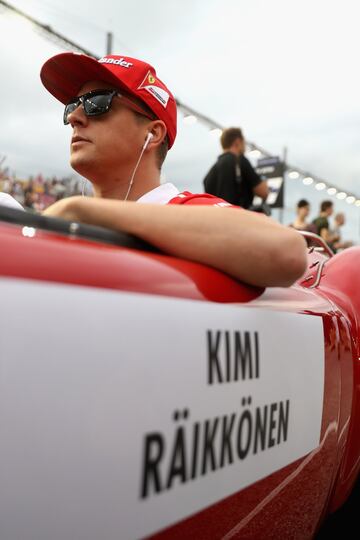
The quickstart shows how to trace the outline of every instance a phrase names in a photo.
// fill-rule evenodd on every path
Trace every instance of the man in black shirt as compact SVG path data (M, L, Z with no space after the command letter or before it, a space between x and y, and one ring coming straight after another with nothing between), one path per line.
M205 192L218 196L233 204L247 209L251 207L254 195L258 196L264 200L268 194L268 188L266 182L261 180L249 161L244 155L245 149L245 141L242 132L239 128L229 128L223 131L220 140L224 153L220 155L217 161L209 171L204 180L204 184Z
M332 234L330 232L330 227L328 218L332 215L334 209L332 200L325 200L321 202L319 216L313 220L312 224L313 223L316 228L317 234L323 238L327 243L331 243L333 240Z

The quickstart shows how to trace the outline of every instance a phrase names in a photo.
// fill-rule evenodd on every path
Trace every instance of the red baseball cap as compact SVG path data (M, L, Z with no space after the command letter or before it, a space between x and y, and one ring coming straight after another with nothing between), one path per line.
M98 60L87 55L71 52L57 54L46 61L41 70L40 75L41 80L46 89L63 104L67 104L70 100L76 96L82 85L91 80L101 80L123 90L144 102L152 111L156 117L166 124L170 149L173 144L176 136L177 127L177 115L176 102L173 95L161 80L157 77L155 69L149 64L140 60L129 57L114 55L107 55Z

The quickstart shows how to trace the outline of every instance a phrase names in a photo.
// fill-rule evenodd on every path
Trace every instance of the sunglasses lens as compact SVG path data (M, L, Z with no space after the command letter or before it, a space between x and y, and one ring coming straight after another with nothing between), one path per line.
M104 94L97 94L87 97L84 101L84 108L86 115L90 116L103 114L108 111L114 93L108 93Z
M67 104L65 107L63 119L65 125L69 123L68 120L68 115L72 113L79 105L80 103L78 99L76 102L72 102Z

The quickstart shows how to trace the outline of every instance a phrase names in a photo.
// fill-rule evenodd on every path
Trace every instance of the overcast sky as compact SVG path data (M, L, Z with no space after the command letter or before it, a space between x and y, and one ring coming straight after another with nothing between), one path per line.
M131 2L80 0L14 0L10 3L98 55L105 54L106 31L114 32L114 52L142 58L155 66L158 74L180 100L225 126L240 125L249 139L275 155L281 155L286 145L290 162L360 196L360 98L358 56L360 48L358 0L162 0L135 0ZM40 68L45 59L64 50L0 8L1 125L0 134L0 155L7 155L6 163L21 176L42 172L48 175L70 175L71 171L67 164L70 129L62 125L62 106L42 88L39 78ZM219 143L202 124L187 127L179 117L179 134L164 171L166 179L195 191L201 189L202 177L220 152ZM311 186L307 194L317 205L318 195ZM299 184L299 193L307 189Z

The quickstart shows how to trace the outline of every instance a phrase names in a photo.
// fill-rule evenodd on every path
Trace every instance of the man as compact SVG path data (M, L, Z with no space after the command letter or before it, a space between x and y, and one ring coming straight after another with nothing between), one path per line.
M268 194L268 190L267 183L260 178L249 161L244 155L245 149L245 142L241 129L232 127L223 131L220 139L221 145L224 151L210 170L204 180L204 184L205 192L220 197L234 205L237 205L247 209L251 207L254 195L256 195L265 200Z
M128 232L144 239L169 254L212 266L240 280L259 286L288 286L304 273L306 262L306 247L300 235L261 215L229 207L227 203L209 195L194 195L187 192L181 193L171 184L160 185L160 169L168 149L173 145L176 135L176 103L170 91L157 76L153 66L136 59L110 54L98 61L85 55L63 52L48 60L41 69L41 79L46 88L65 105L64 123L72 126L72 136L70 149L72 166L77 172L91 181L94 188L95 198L77 196L59 201L46 210L44 214Z
M329 229L329 218L333 213L333 202L330 200L325 200L321 202L320 208L320 212L318 217L314 219L312 223L316 226L316 233L320 236L330 245L333 239Z
M354 243L350 241L346 241L342 240L342 235L341 228L345 223L345 213L340 212L335 215L334 220L334 227L331 231L332 237L332 247L335 253L344 249L351 247Z
M308 224L307 219L309 215L310 211L310 203L305 199L300 199L297 204L296 209L296 217L294 221L290 226L298 230L317 232L312 227L312 225Z

